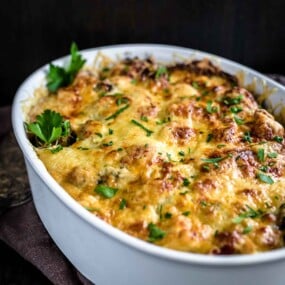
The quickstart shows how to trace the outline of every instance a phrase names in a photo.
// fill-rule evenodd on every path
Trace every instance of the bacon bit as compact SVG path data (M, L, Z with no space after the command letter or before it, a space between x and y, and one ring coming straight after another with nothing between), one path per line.
M252 189L244 189L240 191L237 193L243 194L247 196L251 196L253 198L257 197L258 194L256 190Z

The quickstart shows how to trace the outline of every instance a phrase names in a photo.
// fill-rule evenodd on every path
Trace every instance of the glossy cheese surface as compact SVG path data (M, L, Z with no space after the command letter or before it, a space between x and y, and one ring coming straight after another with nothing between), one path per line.
M173 64L165 67L150 59L144 60L134 58L113 62L108 62L97 70L87 69L81 71L70 86L60 89L53 95L44 90L37 90L36 99L28 113L30 122L47 108L56 111L70 121L76 140L73 144L56 153L46 149L36 148L39 157L55 180L80 204L95 215L132 236L166 247L183 251L210 254L240 254L267 251L284 246L285 210L285 157L284 128L265 110L259 106L250 92L239 85L235 76L226 74L207 60ZM116 193L109 199L94 190L100 185L116 189Z

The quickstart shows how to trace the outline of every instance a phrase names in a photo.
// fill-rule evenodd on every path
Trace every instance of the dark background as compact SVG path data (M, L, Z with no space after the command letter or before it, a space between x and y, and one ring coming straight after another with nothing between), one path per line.
M285 7L285 0L223 0L149 1L95 0L10 0L1 2L0 15L0 32L1 37L0 54L0 106L11 104L15 91L22 81L33 71L48 62L69 52L70 42L75 41L81 49L105 45L124 43L160 43L178 45L210 52L239 62L265 73L278 73L285 74L285 27L284 23ZM48 284L44 277L5 245L0 242L0 284Z
M24 79L34 70L46 63L69 52L70 42L76 41L80 49L120 43L159 43L179 45L209 52L229 58L254 68L262 72L277 73L284 73L285 55L285 27L284 23L285 1L281 0L203 0L197 1L189 0L181 1L105 0L10 0L1 2L0 17L1 36L0 69L0 106L10 104L17 88Z

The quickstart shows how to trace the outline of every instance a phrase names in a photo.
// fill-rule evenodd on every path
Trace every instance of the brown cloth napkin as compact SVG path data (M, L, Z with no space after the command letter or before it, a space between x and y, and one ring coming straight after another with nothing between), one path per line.
M43 226L36 212L33 202L31 200L30 202L21 206L9 209L7 211L0 215L0 239L16 251L23 257L37 267L49 280L55 284L64 285L73 285L81 284L88 285L92 283L85 278L73 267L56 246ZM4 134L7 134L11 127L10 118L10 107L0 108L0 149L7 139L7 136L3 139ZM13 159L14 162L23 163L20 151L16 146L16 142L12 138L8 138L10 147L16 147L17 151L13 150L13 156L19 156L19 158ZM283 76L272 74L271 77L277 81L285 85L285 76ZM8 153L6 148L5 152Z

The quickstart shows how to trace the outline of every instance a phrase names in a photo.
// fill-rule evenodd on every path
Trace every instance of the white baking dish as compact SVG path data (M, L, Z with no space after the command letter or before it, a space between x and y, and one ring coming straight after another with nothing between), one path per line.
M43 82L47 66L44 66L28 77L18 90L13 105L12 118L15 135L24 155L35 205L42 222L57 245L74 266L84 275L98 285L143 285L150 284L157 285L161 284L166 285L214 284L221 285L236 284L281 285L285 284L285 249L280 249L269 252L252 255L230 256L213 256L180 252L156 246L130 236L111 226L93 215L83 208L64 191L49 174L42 163L38 158L26 136L23 124L25 117L23 109L23 102L32 97L35 89ZM125 53L138 56L153 55L158 61L168 62L190 57L197 58L207 57L217 62L224 71L235 74L243 70L245 77L245 83L249 83L256 79L256 90L262 93L264 88L276 88L275 93L267 99L274 106L282 106L285 93L285 88L279 84L255 71L228 60L202 52L185 48L163 45L141 44L121 45L91 49L81 52L89 65L92 63L98 51L102 51L106 55L114 58ZM66 57L53 62L57 64L62 64Z

